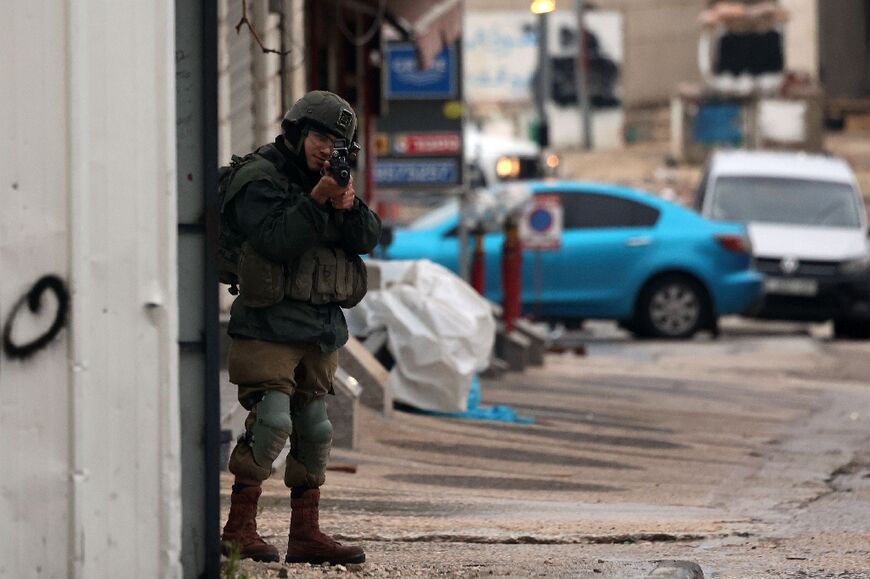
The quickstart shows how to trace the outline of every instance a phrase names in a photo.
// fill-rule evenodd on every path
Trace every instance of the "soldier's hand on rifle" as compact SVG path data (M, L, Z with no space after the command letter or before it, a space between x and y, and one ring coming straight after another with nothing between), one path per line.
M328 202L332 202L334 207L339 208L338 204L344 204L342 199L347 197L347 190L351 191L350 197L351 207L353 200L353 196L352 177L347 186L339 185L332 176L329 171L330 163L326 161L323 168L321 178L310 194L311 198L316 202L322 205Z
M343 210L350 209L354 206L355 191L353 187L353 181L351 177L347 187L343 194L338 197L333 197L331 200L333 207L338 210Z

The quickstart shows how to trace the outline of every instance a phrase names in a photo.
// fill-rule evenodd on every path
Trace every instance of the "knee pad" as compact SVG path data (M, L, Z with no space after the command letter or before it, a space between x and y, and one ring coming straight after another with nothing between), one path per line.
M317 398L305 404L294 406L293 411L293 420L295 428L293 441L292 464L289 456L287 467L285 471L285 484L290 487L297 486L307 486L313 488L321 486L325 480L325 474L332 442L333 432L333 427L327 416L326 403L323 398Z
M260 466L254 459L252 449L247 439L242 437L238 442L232 452L229 460L228 467L229 471L238 478L238 477L251 480L263 481L269 478L271 474L271 465Z
M290 398L286 393L275 391L268 391L255 407L256 415L256 420L251 429L252 438L251 445L254 460L259 466L271 468L272 464L284 447L293 427L290 406Z

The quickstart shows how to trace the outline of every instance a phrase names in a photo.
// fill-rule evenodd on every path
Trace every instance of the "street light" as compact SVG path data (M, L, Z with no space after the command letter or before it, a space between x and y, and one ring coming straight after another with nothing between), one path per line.
M549 146L549 130L546 112L546 103L548 95L549 71L547 52L547 14L555 10L555 0L533 0L530 7L531 12L537 15L538 19L537 35L538 53L538 62L537 83L534 91L536 110L538 122L536 139L539 145L543 149Z
M551 12L555 10L555 0L532 0L530 9L533 14L545 14Z

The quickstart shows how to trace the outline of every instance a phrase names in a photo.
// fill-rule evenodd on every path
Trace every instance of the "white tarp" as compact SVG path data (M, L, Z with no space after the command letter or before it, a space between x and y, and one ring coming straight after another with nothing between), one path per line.
M381 289L371 288L362 302L347 312L351 333L363 335L385 327L388 337L388 346L396 363L390 373L389 383L394 399L421 409L448 412L464 412L473 375L488 367L495 336L495 323L489 303L458 276L441 266L426 260L409 261L376 261L382 280Z

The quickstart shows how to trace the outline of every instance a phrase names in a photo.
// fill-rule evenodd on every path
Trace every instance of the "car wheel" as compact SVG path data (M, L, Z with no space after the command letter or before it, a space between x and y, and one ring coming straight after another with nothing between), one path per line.
M870 321L859 319L836 319L834 322L834 336L838 339L866 340L870 339Z
M685 276L671 275L655 280L644 289L639 302L638 313L638 325L643 335L660 338L675 339L689 338L695 334L710 317L705 293L698 283Z
M634 319L619 320L617 323L618 327L641 338L636 318Z

